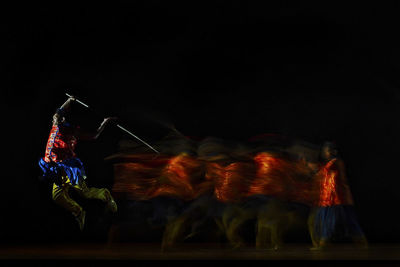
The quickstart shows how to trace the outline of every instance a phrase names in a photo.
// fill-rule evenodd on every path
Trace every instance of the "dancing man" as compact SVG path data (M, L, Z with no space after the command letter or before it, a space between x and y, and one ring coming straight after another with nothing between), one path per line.
M87 135L80 131L78 127L74 127L66 121L65 116L75 98L71 96L56 112L53 117L53 123L47 143L44 157L39 160L39 165L43 171L45 177L53 183L52 198L56 203L72 213L78 223L81 232L84 227L86 213L80 205L69 196L69 190L74 190L81 196L88 199L98 199L106 203L109 210L115 213L117 210L117 206L108 189L104 188L100 188L88 187L85 182L86 176L82 161L78 158L74 152L78 139L87 139L92 140L97 139L106 126L114 118L107 118L103 121L95 134Z

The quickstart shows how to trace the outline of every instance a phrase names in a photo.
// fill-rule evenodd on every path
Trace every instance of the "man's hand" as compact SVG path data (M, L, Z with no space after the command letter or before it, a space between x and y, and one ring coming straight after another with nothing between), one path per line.
M69 108L70 104L75 101L76 101L76 98L74 96L70 96L60 108L62 109L66 109Z
M71 96L67 99L72 102L72 101L76 101L76 98L73 96Z
M104 125L108 124L112 122L114 122L119 118L115 117L107 117L106 119L105 117L102 123L102 125Z
M104 119L100 126L97 130L97 134L94 137L94 139L97 139L104 129L106 125L117 120L117 117L108 117Z

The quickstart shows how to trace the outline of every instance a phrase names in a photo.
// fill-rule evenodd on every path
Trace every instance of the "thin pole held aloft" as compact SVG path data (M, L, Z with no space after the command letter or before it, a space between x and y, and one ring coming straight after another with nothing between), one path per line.
M118 123L116 126L127 133L135 138L140 141L151 149L155 152L159 154L159 151L158 151L150 145L143 140L138 137L120 125Z
M116 126L120 129L124 131L130 135L131 136L138 140L144 144L152 150L157 153L160 154L160 152L158 151L146 142L125 128L118 124ZM75 98L75 101L84 106L87 108L89 108L89 106L81 101ZM65 94L69 97L73 97L67 93Z
M90 107L86 104L75 98L75 101L84 106L87 108L88 108ZM69 97L73 97L67 93L65 94Z

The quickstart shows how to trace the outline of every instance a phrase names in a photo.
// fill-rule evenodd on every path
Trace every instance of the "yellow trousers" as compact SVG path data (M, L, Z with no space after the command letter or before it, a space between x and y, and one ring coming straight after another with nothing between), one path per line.
M86 183L82 180L79 180L79 183L76 185L72 185L67 175L62 177L62 183L60 186L53 183L52 197L55 202L56 203L72 213L75 216L79 216L83 210L81 206L69 196L69 190L74 190L81 196L88 199L98 199L104 202L111 201L112 197L108 189L104 188L87 187Z

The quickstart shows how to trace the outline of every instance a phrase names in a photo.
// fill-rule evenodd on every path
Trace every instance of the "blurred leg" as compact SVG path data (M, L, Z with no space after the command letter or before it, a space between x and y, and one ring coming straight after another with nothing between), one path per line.
M68 192L71 186L71 183L68 177L69 176L63 175L61 178L61 183L62 184L58 185L54 183L53 185L52 196L54 202L63 207L67 210L71 212L74 216L79 216L83 210L81 206L70 197Z
M83 197L89 199L98 199L108 204L108 209L109 207L112 212L117 212L117 206L108 189L104 188L102 188L88 187L85 182L82 179L78 184L73 186L74 190L75 190Z
M271 243L269 242L271 239L271 229L269 226L268 220L265 218L258 218L257 225L256 244L256 248L266 248L268 243Z
M163 236L161 248L163 250L173 247L176 243L178 241L179 241L183 240L184 236L183 235L188 226L190 219L186 214L184 214L180 216L167 223L167 224L164 231Z
M71 185L69 180L68 178L64 178L63 184L59 185L53 184L52 199L53 197L54 202L72 213L77 221L80 229L82 231L84 226L86 213L85 212L80 205L69 196L68 192Z
M312 241L313 247L318 247L319 245L319 240L317 237L315 226L315 212L316 211L312 210L309 215L308 220L308 227L310 236Z

